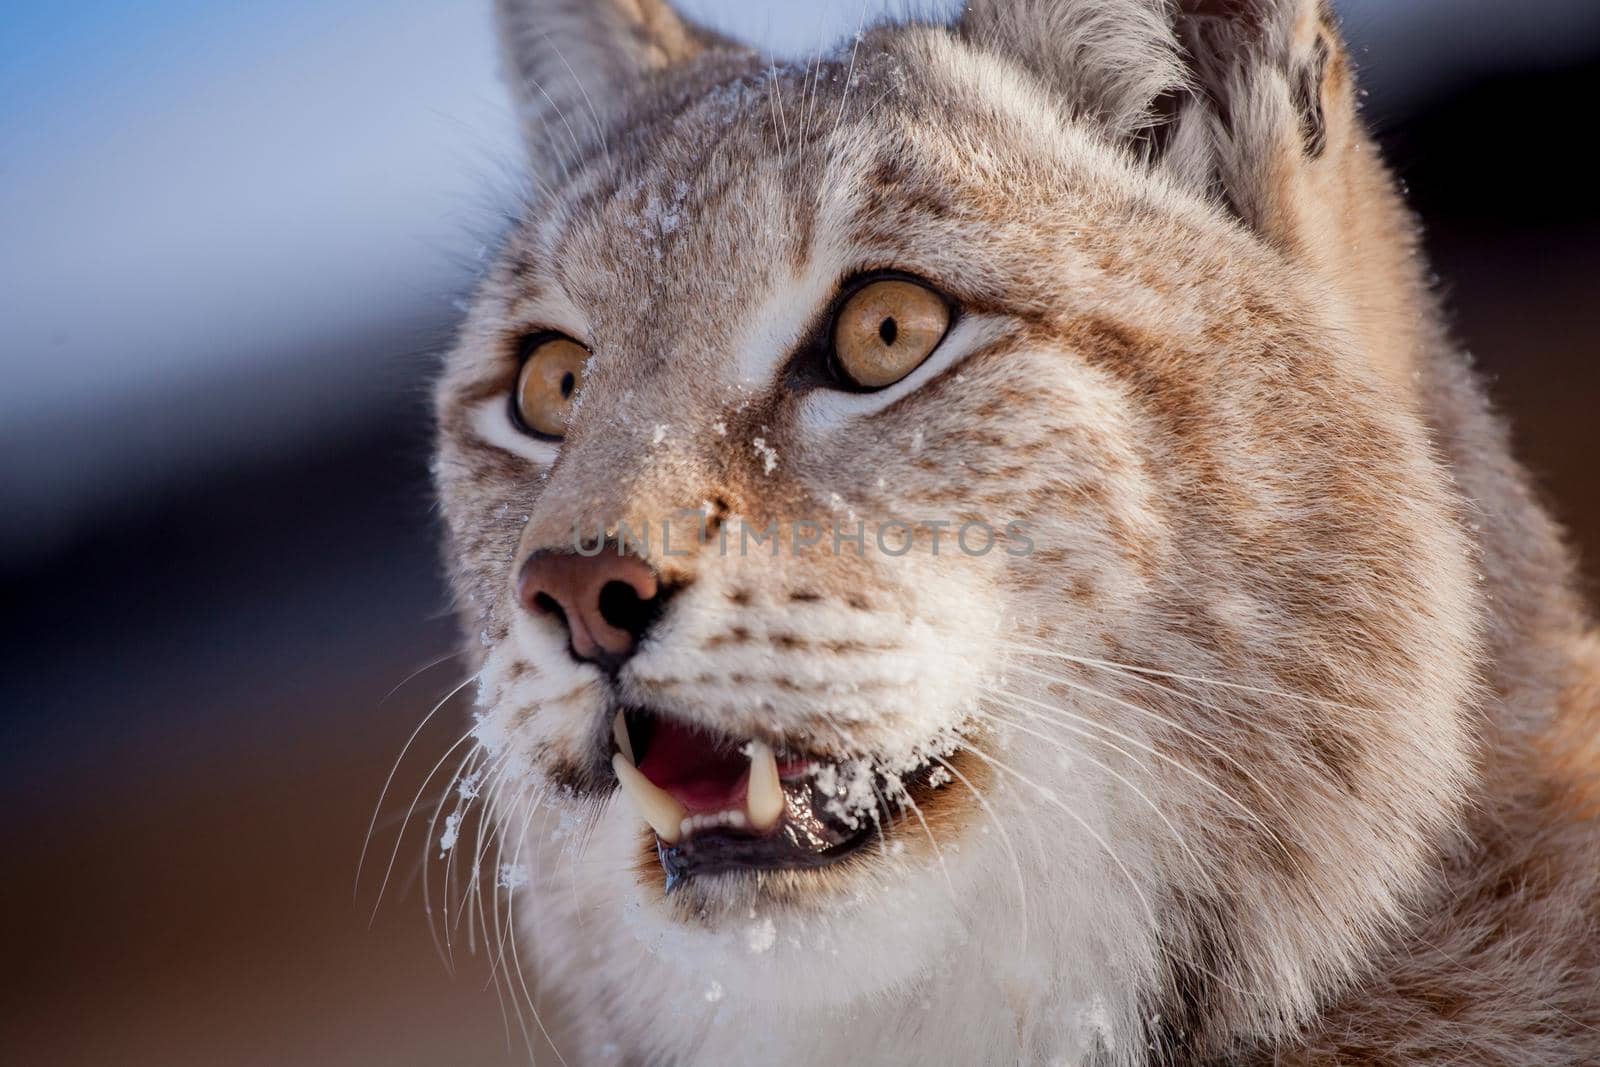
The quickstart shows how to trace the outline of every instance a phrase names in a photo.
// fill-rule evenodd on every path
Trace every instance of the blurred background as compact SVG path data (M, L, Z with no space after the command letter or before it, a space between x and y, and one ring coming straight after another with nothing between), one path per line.
M376 879L351 891L369 816L408 733L460 679L439 573L427 481L426 380L517 185L518 148L497 75L486 0L287 0L266 4L12 0L0 36L0 779L1 784L0 1061L43 1064L518 1063L483 959L460 959L453 978L434 950L415 880L422 840L409 841L375 920ZM1600 62L1600 4L1587 0L1341 0L1339 6L1369 89L1368 112L1419 209L1458 328L1514 422L1517 442L1590 566L1600 553L1600 209L1584 144ZM686 10L784 56L800 56L858 25L862 4L699 0ZM439 713L401 765L374 843L384 861L409 798L465 721L460 700Z

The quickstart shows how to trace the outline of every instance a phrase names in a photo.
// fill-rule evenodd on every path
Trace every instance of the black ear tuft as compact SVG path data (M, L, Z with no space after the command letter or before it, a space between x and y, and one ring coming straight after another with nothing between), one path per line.
M1318 32L1309 60L1301 64L1290 82L1296 110L1300 118L1302 146L1306 155L1314 159L1320 158L1326 149L1327 139L1327 118L1322 95L1333 47L1327 35Z
M1327 158L1344 155L1361 136L1350 66L1328 0L1175 0L1170 7L1174 38L1187 74L1183 83L1163 105L1167 123L1145 137L1150 161L1192 188L1203 189L1258 231L1290 242L1307 203L1320 195L1317 175Z
M1209 104L1222 128L1230 133L1239 128L1245 107L1258 107L1264 76L1280 78L1288 90L1304 155L1316 159L1326 150L1326 122L1324 88L1331 60L1340 47L1329 0L1178 0L1175 32L1191 71L1192 88Z

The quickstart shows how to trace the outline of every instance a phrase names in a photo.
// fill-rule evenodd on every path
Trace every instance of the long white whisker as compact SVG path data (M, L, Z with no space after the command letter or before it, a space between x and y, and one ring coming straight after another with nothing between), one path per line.
M454 742L431 768L408 807L399 832L382 880L369 925L374 922L388 884L391 878L396 861L403 842L405 827L409 825L416 808L425 792L428 784L461 745L475 741L470 730Z
M498 989L503 979L506 993L516 1014L517 1023L524 1039L524 1046L532 1057L536 1048L522 1011L522 1001L517 996L506 951L507 937L515 938L514 913L508 896L506 916L502 921L498 878L492 898L494 905L494 931L496 951L491 961L491 979ZM527 838L527 830L537 806L536 800L524 817L517 838L518 845L513 854L513 867L520 859L521 849ZM500 867L501 850L497 849L496 868ZM502 821L502 827L511 824Z
M1071 665L1102 672L1116 678L1186 702L1190 704L1216 713L1240 723L1255 731L1295 742L1299 740L1292 734L1264 723L1260 715L1252 715L1216 702L1143 673L1138 673L1124 665L1107 662L1088 662L1064 654L1056 658L1067 660ZM1065 681L1064 676L1042 672L1039 676L1046 676L1055 681ZM1045 654L1027 651L1026 655L1038 658Z
M479 677L475 674L466 678L436 703L409 735L387 776L369 823L358 860L352 897L359 897L360 881L366 855L370 846L371 838L388 792L407 753L422 731L443 706Z
M1066 744L1063 739L1051 737L986 710L986 715L1012 728L1070 752L1074 757L1084 759L1115 779L1139 797L1164 824L1187 856L1200 872L1206 872L1208 868L1192 850L1184 836L1149 795L1136 784L1108 765L1078 747ZM1068 729L1113 749L1128 759L1141 762L1125 750L1111 742L1043 715L1024 708L1006 705L1007 709Z
M501 792L508 784L507 778L501 772L509 757L504 753L488 761L484 770L485 784L479 786L487 790L475 830L473 852L471 863L472 879L466 917L470 949L476 950L472 911L481 903L483 865L487 850L498 835L499 823L494 814L499 808Z
M849 63L841 96L841 100L835 122L834 130L836 134L841 125L852 88L858 52L862 42L867 6L866 0L863 0L853 41Z
M403 688L421 675L437 667L460 657L461 653L457 651L453 651L440 656L413 670L387 692L376 706L380 708L390 700Z
M542 1021L534 997L527 984L518 949L518 941L514 929L508 932L511 948L511 962L534 1021L541 1033L563 1067L570 1067ZM525 822L519 838L518 848L512 859L513 869L519 865L521 852L528 836L527 830L529 823ZM514 883L507 887L507 903L508 923L514 920L515 912L514 897L516 887ZM532 815L538 806L537 801L530 810L528 818L531 822Z
M1196 741L1235 768L1259 790L1261 796L1275 799L1277 794L1271 790L1243 763L1208 739L1166 716L1081 683L1032 671L1026 668L1016 668L1026 673L1032 673L1130 711L1147 716ZM1253 810L1209 778L1180 762L1104 724L1053 705L1047 704L1022 695L994 690L1007 698L1019 699L1038 707L1071 717L1095 729L1103 730L1152 753L1226 798L1243 812L1285 850L1285 854L1292 854L1279 837Z
M463 806L458 806L457 842L449 854L444 913L447 941L461 929L462 920L466 919L469 951L475 952L476 944L470 913L477 898L477 888L482 883L482 860L486 824L492 837L494 824L492 816L494 797L504 780L500 772L507 761L507 753L486 758L469 771L468 777L472 782L472 792ZM452 890L458 857L465 853L469 855L466 885L459 895ZM477 812L473 848L461 847L467 836L464 826L467 815ZM450 916L452 900L456 901L456 915L453 923Z
M1139 884L1118 854L1109 845L1099 833L1050 790L1033 781L1013 768L988 755L975 746L968 743L965 748L980 759L1033 788L1039 796L1060 809L1083 829L1115 863L1144 908L1153 929L1159 925L1154 911Z
M1003 824L983 794L968 778L941 756L935 755L934 760L969 790L991 820L998 831L1012 867L1017 886L1020 919L1019 940L1019 957L1025 953L1029 940L1029 920L1026 884L1019 858L1013 843ZM966 745L969 751L977 752L972 746Z
M490 977L486 985L492 985L500 1005L508 1052L511 1048L511 1037L509 1029L509 1016L506 1010L506 994L502 992L498 966L494 955L495 949L502 943L499 939L499 901L497 880L489 888L493 909L496 939L492 939L489 923L490 909L483 906L482 897L484 890L481 882L478 892L478 922L482 932L486 955L490 964ZM504 801L498 788L490 798L492 827L490 835L494 850L493 868L498 872L504 837L502 827L508 823L503 810ZM531 1042L523 1025L518 1007L519 1028L523 1030L525 1040L531 1048ZM523 803L521 791L513 808ZM506 781L503 775L498 777L499 782Z
M428 822L422 846L423 877L422 888L424 912L428 919L430 933L450 974L454 975L454 958L449 946L449 929L445 930L442 946L434 915L431 896L431 879L428 874L429 855L434 846L439 816L453 791L458 793L457 806L451 817L459 829L459 815L461 803L460 787L470 773L469 768L482 758L484 751L481 745L475 743L458 765L451 779L451 785L435 808ZM445 846L441 841L441 859L447 859L454 846ZM448 880L446 886L446 907L448 904ZM445 872L448 878L448 863Z
M542 35L545 43L557 57L579 90L585 105L590 115L592 124L603 151L608 169L612 167L608 141L605 134L605 130L591 97L582 80L573 69L562 51L546 33Z
M1162 670L1080 656L1045 648L1012 642L1004 642L1011 649L1034 655L1060 659L1109 670L1148 675L1250 693L1256 695L1280 698L1331 708L1365 714L1370 710L1324 698L1248 685L1200 676Z
M959 902L954 885L948 870L943 852L933 834L924 814L908 792L903 792L901 799L905 805L909 807L921 826L933 850L943 876L951 895L952 902Z
M442 924L446 947L453 959L453 940L460 923L460 908L453 923L451 915L452 903L457 897L456 882L460 856L471 851L462 846L467 839L466 820L475 810L478 814L478 826L483 823L483 807L479 802L491 761L486 751L482 751L479 758L468 768L456 787L458 801L452 814L455 824L455 840L445 857ZM469 868L467 875L469 882L476 877L476 869Z

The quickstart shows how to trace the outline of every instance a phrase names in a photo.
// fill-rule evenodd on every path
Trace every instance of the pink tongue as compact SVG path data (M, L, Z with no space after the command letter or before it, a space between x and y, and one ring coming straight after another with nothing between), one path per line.
M656 722L645 757L639 768L646 778L678 800L691 815L744 809L748 785L749 759L736 749L720 749L707 737L660 717Z

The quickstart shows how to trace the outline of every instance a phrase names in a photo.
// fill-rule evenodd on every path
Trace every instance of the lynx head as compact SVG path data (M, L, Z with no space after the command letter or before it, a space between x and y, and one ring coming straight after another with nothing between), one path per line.
M640 972L667 974L650 1011L703 1011L707 975L728 995L803 1007L913 987L961 960L1056 1006L1099 1004L1117 1031L1158 1024L1204 1045L1287 1025L1340 978L1418 878L1468 776L1479 602L1453 486L1432 449L1413 359L1428 318L1403 214L1358 124L1350 66L1325 5L1305 0L978 0L950 22L877 26L811 62L781 65L684 20L658 0L500 0L499 17L534 188L478 293L438 388L438 477L457 598L479 663L478 734L502 844L530 867L523 922L531 947L571 1000L620 997Z

